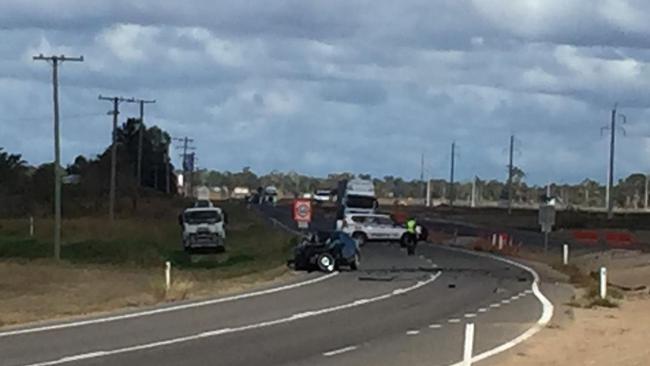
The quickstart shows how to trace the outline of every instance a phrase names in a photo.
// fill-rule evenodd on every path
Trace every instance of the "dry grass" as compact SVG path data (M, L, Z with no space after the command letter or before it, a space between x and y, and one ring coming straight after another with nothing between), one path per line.
M0 220L0 318L0 326L94 313L100 313L123 308L146 306L164 302L203 298L246 290L261 284L290 277L285 265L291 246L291 236L267 225L258 217L243 207L232 205L226 208L233 224L229 227L227 243L228 254L220 260L204 260L196 263L180 249L179 229L174 218L140 218L120 219L111 227L101 218L82 218L64 221L62 256L64 260L59 263L52 261L51 220L36 220L36 237L28 238L27 220ZM166 260L173 261L172 288L165 292L163 267Z

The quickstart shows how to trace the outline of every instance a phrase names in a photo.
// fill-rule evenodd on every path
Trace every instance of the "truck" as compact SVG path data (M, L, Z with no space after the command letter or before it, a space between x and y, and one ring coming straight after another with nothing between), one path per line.
M345 179L338 182L337 193L337 219L343 219L348 213L374 213L378 206L378 202L375 196L374 184L371 180L355 178L348 180Z
M185 209L179 217L179 221L182 231L182 241L183 247L186 252L192 252L199 251L220 253L225 251L225 245L226 233L225 226L227 218L221 208L197 203L194 207Z

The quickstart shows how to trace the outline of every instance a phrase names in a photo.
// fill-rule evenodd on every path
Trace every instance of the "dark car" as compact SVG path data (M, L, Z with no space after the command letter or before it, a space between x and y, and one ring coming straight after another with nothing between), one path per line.
M294 257L292 261L295 269L300 270L305 270L318 269L324 272L329 273L343 266L347 266L352 270L358 270L360 263L360 250L356 240L352 239L349 235L341 231L335 231L330 233L322 232L317 232L311 233L302 238L300 242L296 247L294 251Z

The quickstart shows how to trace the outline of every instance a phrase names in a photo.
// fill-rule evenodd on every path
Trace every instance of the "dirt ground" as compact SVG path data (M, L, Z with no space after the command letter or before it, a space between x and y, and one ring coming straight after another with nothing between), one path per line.
M558 323L554 321L545 329L526 342L494 360L489 364L504 366L614 366L646 366L650 364L650 349L649 345L650 333L650 295L624 300L619 308L595 308L589 309L558 307L557 310L568 312L567 319Z
M172 289L167 293L164 288L164 270L138 269L125 267L90 265L84 266L77 265L55 264L46 260L24 263L9 261L0 261L0 292L2 296L0 303L0 328L36 321L67 318L83 315L103 313L118 309L125 309L152 305L165 302L209 297L230 294L291 279L295 274L290 273L285 266L238 277L223 279L214 276L209 270L201 271L172 271Z
M560 366L646 366L650 364L650 255L638 251L610 250L605 252L593 253L574 258L570 261L575 267L587 274L603 266L607 267L610 292L622 294L623 298L611 300L619 307L610 308L595 306L580 307L575 305L593 303L584 299L575 299L568 303L555 303L555 314L550 324L537 335L512 349L485 362L485 366ZM522 253L521 257L527 257L537 262L545 262L557 266L557 259ZM589 288L582 288L578 292L578 298L589 292ZM625 291L620 288L636 288L636 291Z

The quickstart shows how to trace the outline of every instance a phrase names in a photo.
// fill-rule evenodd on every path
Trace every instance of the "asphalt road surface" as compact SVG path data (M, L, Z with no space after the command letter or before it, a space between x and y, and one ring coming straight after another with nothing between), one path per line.
M409 256L395 243L368 243L362 251L362 271L331 274L307 273L294 283L241 296L156 308L144 313L123 313L108 319L96 318L76 323L50 324L0 333L0 366L23 365L278 365L398 365L402 364L451 365L461 360L465 322L476 324L475 354L487 352L506 343L533 327L546 310L531 289L533 275L520 267L493 259L430 245L419 246L417 256Z

